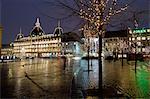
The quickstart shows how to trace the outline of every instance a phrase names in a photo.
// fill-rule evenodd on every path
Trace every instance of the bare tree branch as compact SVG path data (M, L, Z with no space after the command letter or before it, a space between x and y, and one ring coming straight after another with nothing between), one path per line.
M117 8L118 4L118 0L55 0L55 4L54 2L49 0L45 0L45 2L48 2L52 4L61 7L67 10L66 14L70 13L70 14L64 17L61 17L61 19L65 19L73 16L77 16L84 20L84 23L87 24L88 24L89 28L92 28L92 30L98 32L96 33L100 33L100 30L102 30L101 32L106 30L106 26L110 23L111 17L115 16L115 15L119 14L124 11L127 10L128 7L136 1L137 0L133 0L127 4L126 3L124 7Z

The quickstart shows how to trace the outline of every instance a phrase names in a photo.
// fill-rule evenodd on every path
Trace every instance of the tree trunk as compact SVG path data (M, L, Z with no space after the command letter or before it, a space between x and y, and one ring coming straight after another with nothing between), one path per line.
M103 94L102 85L102 61L101 57L102 51L102 35L99 34L99 59L98 57L99 65L99 94L101 98Z
M123 66L123 48L122 50L122 68Z
M88 53L87 51L88 55L88 73L90 70L90 58L89 54L90 46L88 46L88 51L87 49Z

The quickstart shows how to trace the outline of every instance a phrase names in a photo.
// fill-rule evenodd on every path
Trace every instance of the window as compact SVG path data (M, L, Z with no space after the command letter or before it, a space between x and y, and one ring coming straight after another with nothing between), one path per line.
M142 51L145 52L145 48L142 48Z
M137 42L138 46L141 46L141 42Z
M147 29L147 32L150 32L150 29Z
M135 40L135 38L132 38L132 40Z
M130 29L129 33L132 34L132 31Z
M146 40L146 37L142 37L142 40Z
M105 43L106 46L108 46L108 43Z
M141 40L141 37L137 37L137 40Z

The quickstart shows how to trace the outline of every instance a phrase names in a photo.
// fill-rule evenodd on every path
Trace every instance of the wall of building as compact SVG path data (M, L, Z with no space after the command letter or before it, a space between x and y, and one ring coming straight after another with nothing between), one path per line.
M98 55L98 50L99 46L98 42L99 44L98 38L94 37L88 37L90 38L85 38L84 41L84 49L85 51L84 56L87 56L88 54L88 45L89 47L89 54L90 56L94 56L97 57Z
M1 56L5 56L9 55L9 56L13 55L12 52L12 48L11 47L9 48L2 48L1 51Z
M26 37L26 40L25 37L19 40L15 41L13 45L14 45L13 52L17 57L43 57L58 56L61 54L61 38L59 36L55 36L43 35L45 36L34 37L30 38L32 37Z
M129 45L130 53L135 53L136 50L136 53L144 53L142 54L146 53L150 53L149 49L150 47L150 29L135 29L133 30L129 30L129 35L128 36L129 40L127 41L129 41Z
M74 41L71 41L67 42L62 42L62 55L65 56L82 56L83 55L83 51L82 44L80 42Z

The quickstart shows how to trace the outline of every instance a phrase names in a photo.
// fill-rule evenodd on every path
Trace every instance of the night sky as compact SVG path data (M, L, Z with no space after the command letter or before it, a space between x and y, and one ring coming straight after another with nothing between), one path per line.
M61 18L66 16L70 14L69 12L65 10L60 7L53 6L53 4L48 3L44 2L47 0L1 0L2 7L0 6L1 7L0 16L1 21L0 21L4 29L2 38L3 44L7 44L13 41L18 33L20 28L21 27L24 35L28 37L29 33L33 27L37 17L41 18L40 19L41 25L46 33L53 33L54 29L57 25L58 18ZM77 17L71 17L61 20L61 25L63 28L65 32L73 31L75 28L77 31L76 26L78 26L80 22L80 19ZM147 10L149 9L148 5L150 4L149 0L136 0L136 1L128 10L132 9L132 10L136 11ZM144 27L148 28L149 26L148 22L149 24L148 12L147 14L143 14L138 16L139 24L140 27ZM129 14L124 14L121 19L124 19L131 16L131 12L130 14L128 13ZM112 30L115 28L113 27L109 27L108 29ZM54 0L48 0L54 2L56 1ZM120 29L118 28L114 27L116 28L114 29ZM118 0L121 1L125 1L123 0Z

